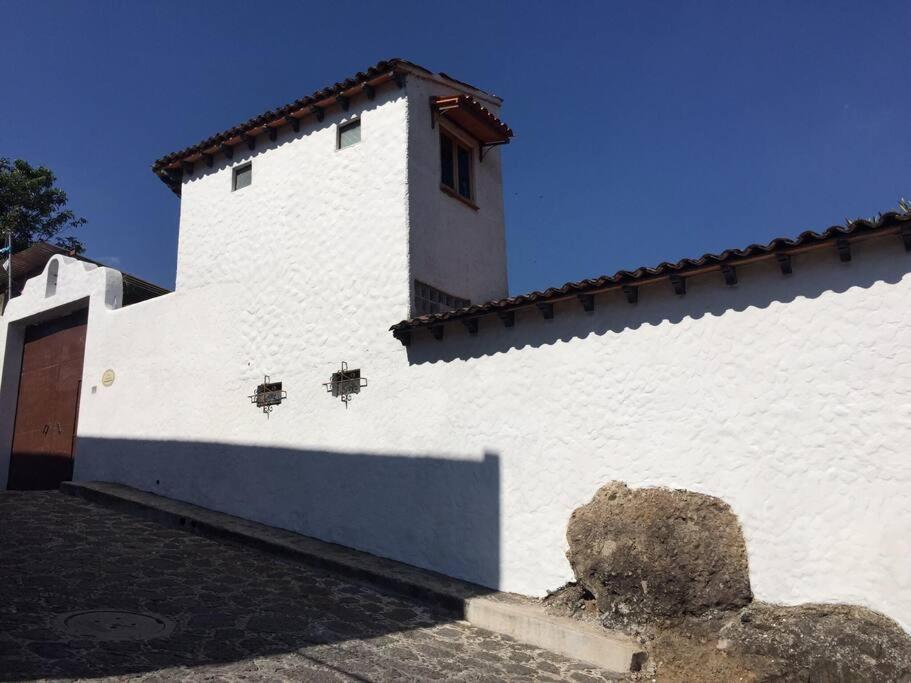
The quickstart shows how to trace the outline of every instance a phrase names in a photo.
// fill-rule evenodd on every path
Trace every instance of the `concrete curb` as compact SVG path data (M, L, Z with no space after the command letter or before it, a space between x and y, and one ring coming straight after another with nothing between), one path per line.
M548 615L537 601L517 595L499 592L427 570L255 522L118 484L103 482L63 482L60 489L64 493L161 523L212 538L237 543L333 572L391 592L421 600L456 619L464 619L475 626L507 635L519 641L555 652L615 672L637 671L646 657L640 645L625 634L606 630L570 619Z

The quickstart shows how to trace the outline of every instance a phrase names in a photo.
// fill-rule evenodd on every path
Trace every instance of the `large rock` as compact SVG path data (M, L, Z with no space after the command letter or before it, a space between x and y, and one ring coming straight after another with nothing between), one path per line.
M649 647L651 667L658 680L712 683L719 681L804 681L813 683L896 682L908 683L911 679L911 638L893 621L882 615L859 606L811 604L787 606L753 603L738 612L715 613L704 617L689 617L666 629L660 629Z
M728 505L720 499L688 491L662 488L631 489L621 482L612 482L601 488L590 502L574 511L568 526L568 558L577 579L594 597L600 613L629 621L697 614L713 609L733 609L747 604L752 600L745 544L738 521Z

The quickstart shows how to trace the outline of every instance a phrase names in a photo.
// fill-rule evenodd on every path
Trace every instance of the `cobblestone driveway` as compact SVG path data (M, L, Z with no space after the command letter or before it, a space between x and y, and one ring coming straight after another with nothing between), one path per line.
M395 680L611 680L602 673L552 654L447 618L422 604L388 595L320 571L242 547L221 543L120 513L56 492L0 492L0 681L48 678L104 677L111 679L235 681L240 680L376 681ZM99 640L67 634L60 625L60 614L97 609L149 612L171 619L177 625L169 636L143 640Z

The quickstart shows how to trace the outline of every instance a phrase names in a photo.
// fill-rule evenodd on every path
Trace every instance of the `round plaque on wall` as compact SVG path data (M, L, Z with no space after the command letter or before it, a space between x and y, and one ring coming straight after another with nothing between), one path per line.
M115 378L115 374L112 369L108 369L104 371L101 381L104 387L110 387L114 382Z

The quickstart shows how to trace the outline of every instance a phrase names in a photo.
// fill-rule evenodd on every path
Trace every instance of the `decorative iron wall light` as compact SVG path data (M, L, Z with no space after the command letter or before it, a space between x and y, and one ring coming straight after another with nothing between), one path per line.
M280 405L283 400L287 397L287 392L282 389L282 382L270 382L270 377L265 374L263 383L257 386L255 393L248 397L257 407L262 408L264 415L271 413L275 405Z
M361 376L361 369L355 369L349 370L346 362L342 361L340 370L332 374L329 382L323 384L332 396L340 398L346 408L353 394L358 394L362 388L367 386L367 379Z

